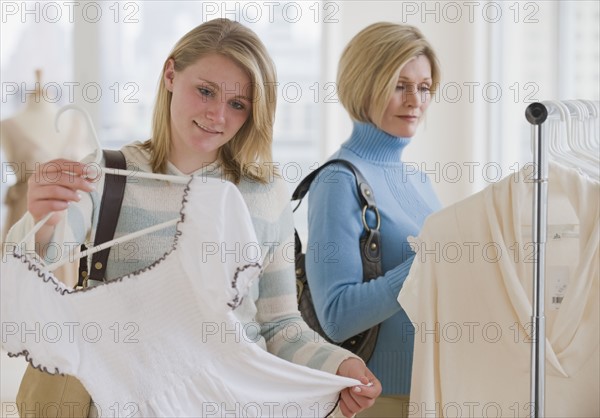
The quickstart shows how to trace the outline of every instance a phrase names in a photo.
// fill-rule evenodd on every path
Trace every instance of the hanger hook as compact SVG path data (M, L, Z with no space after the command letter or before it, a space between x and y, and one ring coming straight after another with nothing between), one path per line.
M87 111L83 108L77 105L72 104L61 107L58 111L55 118L55 128L57 132L60 132L58 122L60 117L65 111L70 110L74 110L78 111L83 114L87 127L89 133L93 138L96 151L95 163L99 164L101 163L102 155L101 150L102 148L92 121L91 117Z

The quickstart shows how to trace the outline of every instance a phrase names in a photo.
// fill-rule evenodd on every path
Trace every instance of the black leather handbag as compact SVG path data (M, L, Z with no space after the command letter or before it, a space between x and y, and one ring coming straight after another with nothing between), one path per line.
M300 206L302 200L307 193L313 180L327 166L334 163L342 164L350 169L354 174L362 212L362 219L364 231L359 241L363 270L363 281L368 281L382 275L381 258L380 218L376 205L372 189L358 169L349 161L341 159L335 159L328 162L309 174L297 187L292 196L292 201L300 200L294 211ZM295 232L295 258L297 297L298 307L305 322L315 331L331 343L342 347L361 357L366 362L370 359L375 347L379 331L379 324L352 337L340 343L333 342L325 333L316 315L305 269L305 254L302 250L302 244L296 230ZM366 221L366 214L369 209L376 214L376 224L375 228L370 228Z

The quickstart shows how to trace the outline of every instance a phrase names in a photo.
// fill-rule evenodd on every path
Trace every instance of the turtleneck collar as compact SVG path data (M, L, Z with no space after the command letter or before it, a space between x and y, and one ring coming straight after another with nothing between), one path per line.
M402 161L402 151L410 142L411 138L406 138L393 136L383 131L370 123L354 122L354 127L350 138L341 146L352 151L362 158L371 161L397 163Z

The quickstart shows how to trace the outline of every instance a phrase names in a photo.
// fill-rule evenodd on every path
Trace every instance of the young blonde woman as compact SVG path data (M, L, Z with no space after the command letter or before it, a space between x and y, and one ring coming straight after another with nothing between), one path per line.
M314 181L309 194L309 226L308 247L327 257L306 257L307 274L319 320L334 341L343 341L377 324L381 324L376 347L368 365L382 383L383 391L373 407L361 413L366 417L399 417L405 415L410 389L414 327L396 300L414 257L408 246L407 236L417 236L425 218L441 206L426 176L405 165L402 156L404 148L409 145L429 105L440 75L436 54L417 27L381 22L369 26L356 35L347 45L340 60L338 72L338 96L354 123L352 135L330 159L339 158L349 160L358 168L372 188L380 218L370 211L366 213L367 223L372 229L380 221L382 265L383 275L363 284L361 256L358 243L364 228L354 175L346 168L338 164L326 168L321 178L328 181Z
M260 279L235 313L243 324L259 322L260 327L247 327L258 334L247 336L269 352L291 362L361 380L367 386L344 389L338 407L346 418L373 404L381 389L379 382L360 359L335 346L321 342L302 320L297 309L294 264L284 252L293 242L293 226L287 186L271 167L272 133L276 103L276 76L274 66L264 45L252 31L238 23L223 19L216 19L200 25L185 35L176 45L163 66L153 118L152 137L144 143L136 142L122 147L129 168L147 172L218 177L236 184L249 209L259 242L269 254L265 259ZM38 175L29 181L28 213L11 231L10 239L16 241L51 211L58 211L36 235L36 248L42 249L51 241L84 243L89 232L94 230L103 182L83 178L86 166L71 161L55 160L40 166ZM128 181L115 236L120 236L177 217L181 206L183 186L132 177ZM106 274L108 281L150 265L171 247L175 231L175 227L113 247ZM301 331L297 338L289 338L285 333L290 324Z

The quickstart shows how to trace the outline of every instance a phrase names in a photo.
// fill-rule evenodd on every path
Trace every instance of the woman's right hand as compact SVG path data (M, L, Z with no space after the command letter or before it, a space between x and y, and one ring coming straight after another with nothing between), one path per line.
M51 212L56 212L42 227L48 232L58 224L62 218L62 211L67 208L70 202L78 202L81 198L80 192L89 192L95 189L94 182L96 178L87 178L83 176L97 176L98 171L89 165L64 159L55 159L38 166L35 172L28 178L27 208L36 223Z

